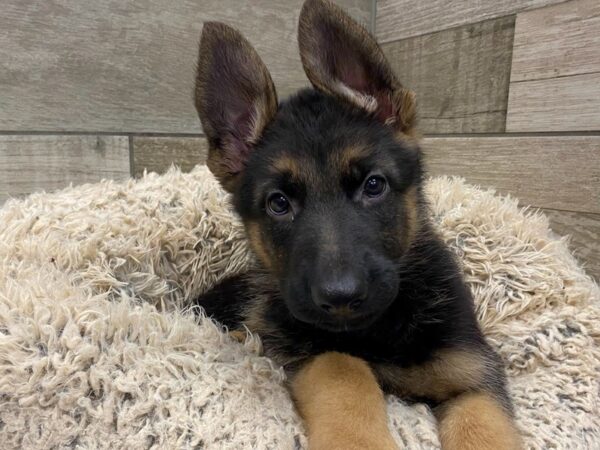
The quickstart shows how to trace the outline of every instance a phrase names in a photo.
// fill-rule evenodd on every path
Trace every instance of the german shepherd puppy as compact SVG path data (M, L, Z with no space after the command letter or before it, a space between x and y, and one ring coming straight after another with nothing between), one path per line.
M232 197L235 210L241 217L256 258L256 268L241 276L228 279L197 300L209 315L234 330L244 326L261 337L266 355L282 365L289 375L291 392L306 426L311 449L396 449L387 425L383 392L432 404L439 420L440 440L444 449L514 449L520 447L502 362L486 342L476 320L472 298L454 258L432 229L422 188L423 170L415 129L415 96L398 81L373 37L335 5L325 0L307 0L301 10L298 39L303 67L314 88L304 89L279 104L270 74L254 49L237 31L221 23L205 23L201 38L195 94L196 106L210 146L208 166Z

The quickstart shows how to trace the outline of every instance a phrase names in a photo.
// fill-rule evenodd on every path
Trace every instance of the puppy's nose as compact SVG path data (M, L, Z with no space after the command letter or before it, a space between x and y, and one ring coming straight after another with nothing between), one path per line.
M325 279L317 283L312 289L313 300L321 309L331 315L340 316L352 316L359 312L367 297L367 287L365 282L357 276L349 275L345 275L331 279Z

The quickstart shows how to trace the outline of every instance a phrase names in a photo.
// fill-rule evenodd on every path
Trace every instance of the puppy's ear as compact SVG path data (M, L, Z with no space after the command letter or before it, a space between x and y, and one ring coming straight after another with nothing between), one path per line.
M195 104L205 133L209 142L209 154L207 164L226 190L231 192L235 190L240 174L244 169L249 156L265 127L273 118L277 110L277 97L273 82L267 69L255 50L239 32L229 26L216 22L206 22L203 28L200 44L199 56L195 88Z
M416 105L414 93L404 88L395 76L380 47L370 33L346 14L341 8L326 0L306 0L300 14L298 39L303 67L311 83L318 89L345 99L375 114L379 119L405 134L412 134L415 123Z

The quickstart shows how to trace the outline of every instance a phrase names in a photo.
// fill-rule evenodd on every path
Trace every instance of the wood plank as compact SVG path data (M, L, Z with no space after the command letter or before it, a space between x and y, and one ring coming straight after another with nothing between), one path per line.
M98 181L102 179L112 179L123 180L129 178L129 153L128 138L123 136L81 136L39 135L33 136L5 135L0 137L0 203L11 197L21 197L38 190L52 191L66 187L71 183L78 184Z
M511 82L534 80L600 72L600 2L596 0L575 0L569 2L518 14L516 22L512 65Z
M582 263L587 273L600 283L600 215L546 209L542 211L547 215L550 220L552 230L557 234L561 236L570 236L570 245L576 258Z
M200 125L191 99L200 31L204 20L223 21L241 30L254 45L269 67L282 96L307 84L300 62L296 40L296 26L302 0L257 0L250 2L231 0L180 1L150 0L143 2L126 2L114 0L4 0L0 17L0 80L2 103L0 110L0 130L27 131L82 131L200 133ZM354 17L367 24L371 23L372 0L338 0Z
M524 204L547 208L590 213L600 213L600 136L572 136L516 137L476 137L426 138L423 143L427 167L432 175L457 175L465 177L471 183L497 188L500 193L514 195Z
M600 130L600 44L600 3L596 0L578 0L520 14L517 17L506 130L518 132L543 131L569 131Z
M519 82L510 84L506 128L508 132L586 131L591 130L600 130L600 72L598 73L578 75L548 79Z
M144 174L144 170L151 172L163 173L173 164L177 165L184 171L190 171L195 165L205 163L207 158L208 144L205 138L201 137L194 138L188 137L133 137L133 172L134 176L139 177Z
M386 44L382 47L401 81L417 93L420 130L426 134L504 132L510 71L510 66L514 27L514 16L496 19Z
M485 20L513 14L521 11L538 8L546 5L558 3L566 0L490 0L484 1L462 0L431 0L425 1L403 0L377 0L376 27L377 35L380 42L386 42L424 34Z

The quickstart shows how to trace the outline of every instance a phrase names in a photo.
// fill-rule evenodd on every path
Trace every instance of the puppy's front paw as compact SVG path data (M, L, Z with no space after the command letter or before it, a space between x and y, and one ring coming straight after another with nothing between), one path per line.
M443 450L517 450L522 447L519 434L512 420L497 401L487 394L474 392L461 395L447 402L440 416L439 434Z
M319 355L308 363L296 376L292 384L292 391L299 411L304 419L307 430L310 450L396 450L397 448L388 428L385 404L383 394L371 369L365 361L345 354L332 352Z
M325 430L321 433L316 432L311 434L309 438L309 450L399 450L394 441L388 433L383 434L379 434L372 432L357 430Z

